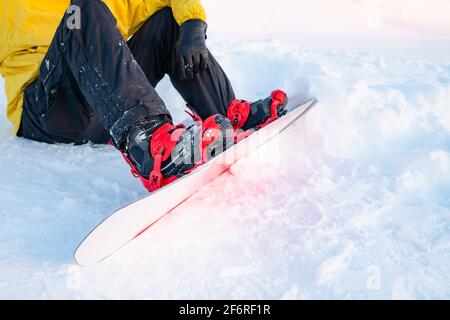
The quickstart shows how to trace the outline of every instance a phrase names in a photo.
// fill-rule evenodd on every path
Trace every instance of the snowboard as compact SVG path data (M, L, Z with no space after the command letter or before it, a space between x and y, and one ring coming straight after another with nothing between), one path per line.
M295 122L317 103L317 99L312 99L304 103L296 103L291 100L286 108L287 114L259 130L187 175L139 200L132 203L113 213L94 228L80 244L74 254L75 261L82 266L94 265L109 257L145 232L161 219L188 199L207 184L230 168L234 163L248 155L262 145L270 140Z

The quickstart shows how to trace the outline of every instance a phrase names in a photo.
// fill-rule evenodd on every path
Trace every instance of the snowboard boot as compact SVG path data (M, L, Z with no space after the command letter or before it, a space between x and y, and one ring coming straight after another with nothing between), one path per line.
M141 181L146 189L152 192L166 185L191 172L196 168L222 152L231 145L226 137L228 131L232 131L232 127L228 119L219 115L214 115L197 125L187 128L183 125L174 126L168 116L158 116L137 124L130 132L125 141L119 148L124 158L131 167L132 174Z
M227 110L227 116L230 120L235 131L241 133L245 132L249 134L266 126L288 112L285 109L288 101L286 93L280 90L277 90L272 93L270 97L252 103L244 100L234 99Z

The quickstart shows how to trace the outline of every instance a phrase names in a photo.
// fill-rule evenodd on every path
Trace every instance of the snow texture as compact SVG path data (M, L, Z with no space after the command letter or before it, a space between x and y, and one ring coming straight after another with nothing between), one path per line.
M221 39L220 35L210 37L209 44L231 79L239 97L250 99L265 97L273 88L281 88L304 97L317 97L321 103L293 127L248 159L239 163L173 212L140 238L110 259L94 267L82 268L75 265L72 256L74 249L87 232L110 212L146 194L118 153L110 146L75 146L42 144L14 137L3 110L0 120L0 298L95 298L169 298L215 298L326 299L331 298L450 299L450 60L412 59L406 51L401 59L396 55L329 48L307 48L298 36L295 41L277 40ZM158 90L179 121L183 120L183 102L165 78ZM4 111L6 99L2 88L0 106Z

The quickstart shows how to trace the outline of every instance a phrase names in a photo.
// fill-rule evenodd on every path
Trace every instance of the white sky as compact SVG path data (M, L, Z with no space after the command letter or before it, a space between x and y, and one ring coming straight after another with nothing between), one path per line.
M207 11L210 33L233 37L237 39L259 39L276 38L293 41L315 46L327 46L331 49L347 48L351 46L360 49L366 48L376 51L401 51L408 47L416 54L431 57L450 58L450 0L229 0L225 1L211 0L201 0ZM424 47L428 53L422 52Z

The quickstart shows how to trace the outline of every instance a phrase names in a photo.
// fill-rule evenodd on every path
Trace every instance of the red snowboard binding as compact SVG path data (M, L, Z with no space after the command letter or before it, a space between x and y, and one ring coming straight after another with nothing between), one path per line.
M130 165L132 174L141 181L146 189L153 192L187 174L225 150L230 145L226 138L228 130L233 130L228 118L218 115L214 115L192 127L187 128L183 125L175 126L166 120L161 122L160 117L139 125L128 135L126 143L120 150L126 162Z
M286 93L280 90L276 90L267 98L253 103L243 100L234 99L228 108L227 116L231 123L236 134L235 138L236 142L241 140L255 131L264 127L286 114L285 108L288 101Z

